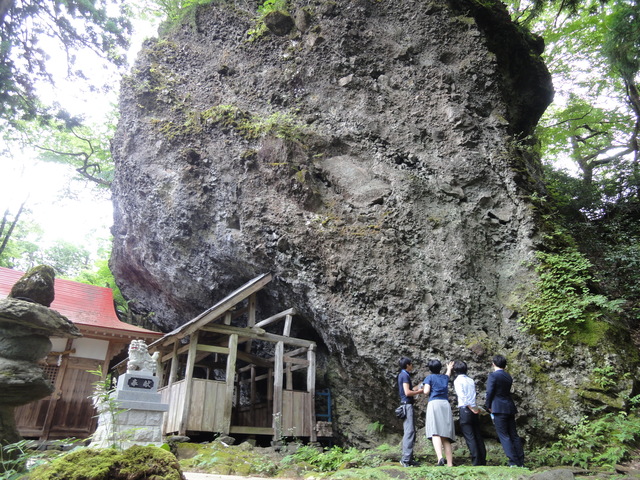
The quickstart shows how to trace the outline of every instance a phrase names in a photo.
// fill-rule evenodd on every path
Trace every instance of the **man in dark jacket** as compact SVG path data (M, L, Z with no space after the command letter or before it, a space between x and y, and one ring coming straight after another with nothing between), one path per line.
M517 410L514 402L511 396L512 378L504 369L507 365L507 361L505 357L501 355L497 355L492 358L494 372L489 375L487 383L486 400L486 404L487 410L491 413L498 436L504 451L509 460L509 466L513 466L524 467L524 454L521 440L517 433L516 428L515 417Z

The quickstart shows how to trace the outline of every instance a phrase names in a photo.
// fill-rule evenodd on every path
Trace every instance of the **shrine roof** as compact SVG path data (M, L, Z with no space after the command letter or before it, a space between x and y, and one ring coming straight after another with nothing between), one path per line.
M112 290L108 288L90 285L63 279L56 278L54 282L55 299L50 307L57 311L79 326L97 330L122 334L129 336L148 338L156 338L162 336L162 333L156 332L120 321L115 312ZM24 272L2 267L0 267L0 299L8 296L14 284L23 276Z

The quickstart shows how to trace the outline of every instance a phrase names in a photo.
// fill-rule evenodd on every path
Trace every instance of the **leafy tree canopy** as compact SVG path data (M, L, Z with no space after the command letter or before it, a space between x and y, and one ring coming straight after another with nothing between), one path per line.
M76 60L79 52L89 49L105 61L121 67L127 62L124 55L132 28L130 19L119 0L109 1L103 0L0 0L0 128L6 131L8 126L19 130L23 121L38 120L45 123L56 117L55 113L40 101L37 91L38 82L55 83L50 71L49 56L54 50L64 52L68 78L79 80L87 79L83 68L95 68L95 63L88 67L78 67Z

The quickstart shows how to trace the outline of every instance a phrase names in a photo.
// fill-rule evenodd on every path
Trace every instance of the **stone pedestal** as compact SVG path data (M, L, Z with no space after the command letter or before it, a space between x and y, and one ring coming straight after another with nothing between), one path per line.
M111 399L98 407L99 413L98 427L92 439L91 447L104 448L113 447L125 449L133 445L162 445L162 428L164 412L168 411L168 404L162 404L160 400L161 395L157 391L157 384L158 378L147 372L136 372L125 374L119 377L116 391L111 395Z

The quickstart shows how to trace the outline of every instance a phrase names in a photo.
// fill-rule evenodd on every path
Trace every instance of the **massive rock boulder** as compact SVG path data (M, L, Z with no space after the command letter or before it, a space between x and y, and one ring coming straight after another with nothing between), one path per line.
M528 433L554 433L560 421L577 421L586 407L576 391L589 375L586 370L601 358L585 349L559 360L517 327L517 310L523 295L531 288L533 273L529 264L538 241L535 212L527 197L541 192L539 161L529 155L528 136L552 98L551 79L539 56L542 42L513 25L500 3L391 1L291 2L292 23L280 21L277 32L255 23L253 5L217 3L199 8L159 38L146 43L131 76L122 83L121 118L112 150L116 162L112 270L134 310L149 313L167 331L185 322L254 276L270 270L275 279L260 300L264 316L292 306L298 310L298 333L320 343L318 387L332 388L338 434L352 443L367 443L366 425L374 421L392 425L397 361L402 354L413 357L420 377L429 357L466 359L482 391L494 352L506 354L516 378L516 395ZM554 409L543 408L552 397Z

